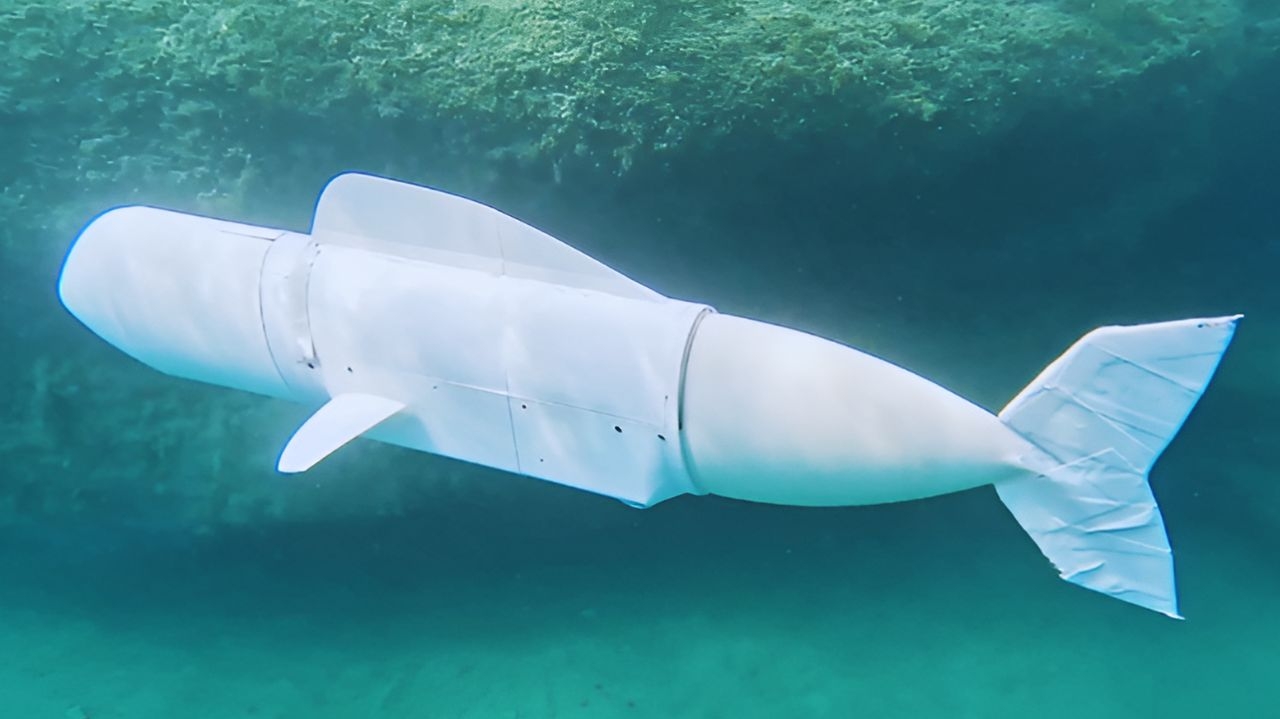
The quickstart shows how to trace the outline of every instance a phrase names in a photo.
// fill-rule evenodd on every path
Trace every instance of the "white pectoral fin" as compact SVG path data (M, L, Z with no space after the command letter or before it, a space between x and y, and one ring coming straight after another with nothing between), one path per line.
M390 417L407 406L402 402L364 393L348 393L335 396L314 414L296 431L283 450L277 465L277 470L282 473L298 473L306 471L344 445Z

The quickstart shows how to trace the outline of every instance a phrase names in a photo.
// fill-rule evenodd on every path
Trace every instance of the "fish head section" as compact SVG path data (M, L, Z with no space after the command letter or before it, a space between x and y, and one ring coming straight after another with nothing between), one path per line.
M67 310L95 334L147 365L171 375L274 396L288 396L289 392L274 364L264 334L260 293L261 270L274 238L285 232L146 207L134 206L114 209L95 218L77 237L63 265L58 285L59 298Z

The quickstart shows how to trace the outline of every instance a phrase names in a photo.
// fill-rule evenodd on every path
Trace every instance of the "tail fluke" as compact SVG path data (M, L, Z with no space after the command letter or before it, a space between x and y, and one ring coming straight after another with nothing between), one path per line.
M1147 481L1148 471L1186 419L1211 378L1234 333L1240 315L1121 327L1102 327L1087 334L1050 365L999 413L1001 420L1043 450L1041 475L996 484L1001 500L1066 581L1178 618L1172 556L1160 512Z

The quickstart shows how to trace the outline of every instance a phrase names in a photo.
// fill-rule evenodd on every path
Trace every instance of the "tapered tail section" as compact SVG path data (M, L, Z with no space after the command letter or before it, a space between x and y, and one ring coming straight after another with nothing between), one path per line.
M1162 518L1147 481L1148 471L1182 425L1211 378L1234 333L1239 315L1122 327L1103 327L1087 334L1049 366L1000 413L1000 419L1043 451L1035 465L1042 475L995 484L998 495L1065 580L1174 617L1178 616L1172 557Z

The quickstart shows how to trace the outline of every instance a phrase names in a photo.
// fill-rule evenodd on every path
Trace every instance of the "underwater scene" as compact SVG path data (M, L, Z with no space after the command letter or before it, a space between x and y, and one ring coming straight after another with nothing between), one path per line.
M291 3L190 0L0 0L0 523L0 718L701 717L1266 717L1280 708L1280 101L1280 4L1272 0L653 0L301 0ZM1086 332L1098 327L1244 314L1211 384L1149 475L1175 558L1179 620L1064 581L990 484L905 502L819 507L682 494L640 510L605 494L358 437L303 474L276 472L283 447L318 407L158 373L95 335L60 303L59 275L77 234L105 210L137 204L307 234L325 183L348 170L401 180L480 201L545 232L655 293L833 340L905 368L995 414ZM792 406L777 434L820 425L826 448L883 428L830 426ZM925 455L935 451L926 413L908 434ZM480 352L464 344L447 350L464 365ZM777 376L810 376L804 363L777 367ZM774 347L746 345L739 355L767 359ZM166 285L200 284L174 270ZM190 353L235 352L218 342Z

